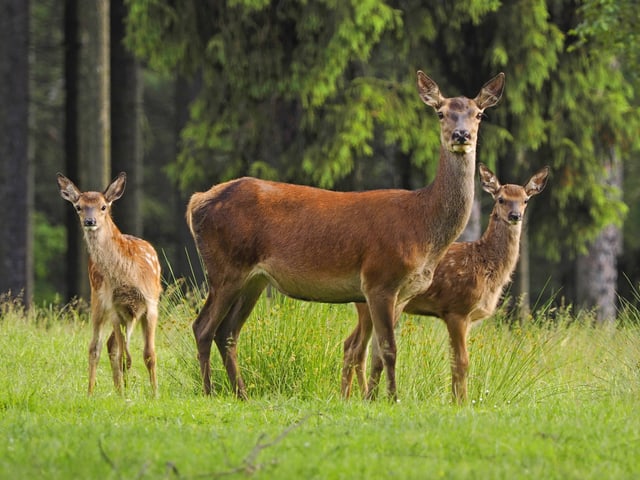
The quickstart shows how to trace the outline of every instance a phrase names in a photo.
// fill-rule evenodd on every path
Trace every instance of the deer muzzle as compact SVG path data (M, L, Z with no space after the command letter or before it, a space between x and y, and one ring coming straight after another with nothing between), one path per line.
M516 224L522 220L522 214L519 212L510 212L508 215L508 221L512 224Z
M450 150L455 153L466 153L470 152L473 148L471 141L471 135L469 131L464 129L457 129L452 132Z
M83 222L83 227L86 229L91 230L95 230L97 227L97 222L95 218L85 218Z

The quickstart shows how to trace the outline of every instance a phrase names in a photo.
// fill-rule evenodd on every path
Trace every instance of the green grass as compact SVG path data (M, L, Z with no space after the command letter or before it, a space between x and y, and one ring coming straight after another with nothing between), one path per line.
M107 355L101 359L95 396L86 397L87 349L91 333L87 315L72 309L37 309L27 312L5 302L0 311L0 478L194 479L199 478L576 478L638 478L640 474L640 399L640 331L637 312L627 310L619 328L593 328L587 319L570 311L548 312L526 325L510 326L501 314L473 329L470 341L469 405L461 407L451 405L447 334L440 320L406 316L398 327L398 405L384 401L340 400L339 389L342 343L356 321L353 306L297 302L278 296L260 301L240 337L239 360L251 400L242 403L233 398L217 351L211 354L216 394L209 399L200 394L200 377L190 325L203 298L199 292L184 295L176 288L168 288L163 300L161 324L157 335L159 398L152 398L141 356L141 332L135 331L132 348L133 366L124 398L114 394Z

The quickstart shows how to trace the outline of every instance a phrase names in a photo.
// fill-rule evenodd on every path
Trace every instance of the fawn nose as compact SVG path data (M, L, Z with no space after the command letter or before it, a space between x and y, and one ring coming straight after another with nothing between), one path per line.
M94 227L98 224L97 223L95 218L85 218L84 221L84 226L87 227Z
M457 143L465 143L469 141L471 136L469 130L457 129L453 131L452 136L453 141Z
M511 212L508 214L508 218L509 222L514 223L520 222L522 218L522 214L519 212Z

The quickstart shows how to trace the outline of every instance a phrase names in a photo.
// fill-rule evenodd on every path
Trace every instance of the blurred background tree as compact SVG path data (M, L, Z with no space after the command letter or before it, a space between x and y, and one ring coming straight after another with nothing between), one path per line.
M598 309L601 321L615 316L617 290L632 296L640 275L636 268L638 222L622 222L639 195L633 158L638 152L637 77L637 37L632 24L633 3L629 0L508 2L455 0L429 6L420 1L270 2L263 0L210 1L126 0L123 5L111 0L110 52L111 167L139 173L127 192L138 207L115 205L115 214L124 231L145 235L166 255L166 277L191 277L196 257L182 216L190 193L242 174L344 190L397 187L414 189L432 180L438 156L439 141L436 116L416 97L415 72L421 68L436 80L446 95L474 96L485 80L503 70L507 78L505 97L482 126L477 158L490 165L504 181L520 183L544 164L552 166L551 186L532 208L513 293L526 316L529 302L550 299ZM33 72L43 72L33 91L48 92L56 81L60 92L62 15L56 2L44 1L32 10ZM44 137L31 132L40 172L49 174L36 177L36 212L43 212L53 232L62 222L64 205L55 199L55 170L64 168L65 147L59 143L46 147ZM61 126L61 96L48 96L31 111L43 120L36 133ZM487 200L478 194L476 210L465 239L478 236L486 222ZM52 265L38 274L36 285L51 283L39 275L64 270L59 256L45 260ZM113 73L119 64L129 65L131 74ZM61 290L60 282L42 292ZM143 142L128 143L127 133ZM121 41L123 24L126 30L123 50Z

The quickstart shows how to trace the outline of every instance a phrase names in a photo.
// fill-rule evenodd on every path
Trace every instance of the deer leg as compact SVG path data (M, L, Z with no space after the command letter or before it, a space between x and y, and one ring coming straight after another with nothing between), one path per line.
M213 303L212 291L211 288L204 305L193 324L192 328L196 342L203 384L203 390L206 395L211 395L211 390L210 353L214 335L217 324L212 324L211 316Z
M379 350L379 358L381 358L387 377L387 389L389 398L394 401L397 401L396 382L395 375L396 353L396 347L394 331L395 307L395 295L391 297L381 294L376 295L368 295L368 302L376 338Z
M363 398L367 396L367 387L365 379L366 361L366 356L368 348L368 344L372 331L372 324L368 306L363 303L355 304L358 315L358 324L352 333L344 342L344 353L341 390L343 398L349 398L351 394L351 390L354 373L355 373Z
M209 284L210 290L204 306L192 326L198 350L198 358L200 363L204 392L208 395L212 393L211 382L210 354L213 341L218 337L217 332L245 287L244 280L240 278L225 278L222 271L221 278L225 280L218 285ZM217 338L216 342L225 362L227 369L235 367L233 383L237 373L237 367L234 363L227 367L226 347L220 350L220 340ZM232 327L226 329L231 331L236 327Z
M157 324L158 312L156 303L147 304L147 309L146 314L141 318L141 323L144 339L144 345L143 356L144 362L149 374L149 378L153 396L157 396L156 356L155 347L155 333Z
M450 338L451 352L452 392L452 397L455 403L463 404L467 399L467 375L469 364L469 357L467 347L467 339L470 323L466 317L462 316L450 316L445 319Z
M93 336L88 349L88 357L89 371L88 375L89 379L88 384L88 394L91 395L94 390L96 382L97 368L99 361L104 339L104 331L102 323L103 317L103 312L98 310L94 305L92 314L93 326Z
M230 383L232 389L237 397L243 400L247 399L246 387L242 379L237 362L237 343L240 332L243 326L254 307L261 293L266 286L267 282L263 280L255 280L246 286L241 294L234 303L223 321L219 326L215 333L214 340L221 355Z
M113 331L107 342L108 349L111 366L114 385L118 393L123 394L124 378L123 373L126 365L123 362L123 356L125 348L125 335L123 332L119 317L115 316L113 323Z
M377 397L379 384L382 372L384 368L383 360L381 356L377 337L374 332L372 341L371 354L371 366L367 388L368 392L366 398L369 400L375 400Z

